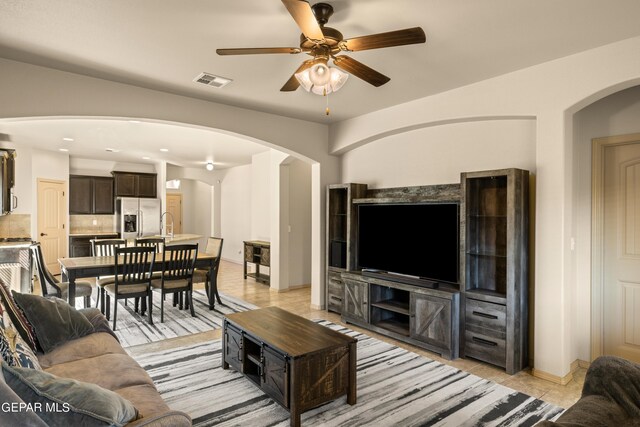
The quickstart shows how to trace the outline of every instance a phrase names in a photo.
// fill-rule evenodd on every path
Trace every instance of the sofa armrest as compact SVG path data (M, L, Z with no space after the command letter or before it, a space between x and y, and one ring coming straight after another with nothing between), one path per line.
M127 424L126 427L192 427L192 421L189 415L180 411L170 411L161 414L148 416Z

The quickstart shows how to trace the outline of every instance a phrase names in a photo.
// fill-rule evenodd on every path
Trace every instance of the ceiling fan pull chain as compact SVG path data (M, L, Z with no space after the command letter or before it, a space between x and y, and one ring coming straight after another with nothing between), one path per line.
M329 94L327 93L326 86L324 89L324 94L323 94L326 98L326 108L325 113L327 116L330 115L329 100Z

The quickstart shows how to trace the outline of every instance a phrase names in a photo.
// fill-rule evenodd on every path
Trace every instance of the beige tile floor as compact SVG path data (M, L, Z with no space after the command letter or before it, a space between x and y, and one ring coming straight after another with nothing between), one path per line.
M581 367L574 375L574 380L564 386L534 377L527 370L513 375L508 375L502 370L485 363L469 359L446 360L433 353L349 324L348 327L443 363L493 381L556 405L566 408L575 403L580 396L586 370ZM243 279L242 265L222 261L218 280L220 292L242 299L260 307L277 306L309 319L325 319L342 325L339 315L321 310L315 310L310 307L310 288L307 287L279 293L271 290L267 285L257 283L252 279ZM162 350L220 338L220 330L218 330L128 348L131 354L156 350Z

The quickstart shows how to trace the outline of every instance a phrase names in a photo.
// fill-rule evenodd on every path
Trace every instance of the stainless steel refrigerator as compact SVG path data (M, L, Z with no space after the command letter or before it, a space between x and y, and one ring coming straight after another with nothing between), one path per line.
M120 197L116 199L117 231L123 239L132 239L138 237L143 237L161 234L160 233L161 200L150 198L136 198Z

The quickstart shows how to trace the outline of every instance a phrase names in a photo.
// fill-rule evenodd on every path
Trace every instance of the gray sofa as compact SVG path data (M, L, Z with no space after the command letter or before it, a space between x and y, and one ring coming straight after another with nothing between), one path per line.
M640 365L621 358L610 356L603 356L595 360L589 368L586 375L581 398L574 405L569 408L554 422L546 421L538 424L537 427L601 427L605 426L626 427L640 427Z
M131 427L146 426L192 426L190 417L185 413L171 410L162 399L148 374L125 351L110 331L102 314L96 309L80 310L95 326L95 332L80 338L68 341L46 354L37 354L39 362L44 371L60 377L69 378L94 384L114 392L131 402L138 411L138 419L126 425ZM0 414L0 425L45 426L44 422L33 411L3 410ZM4 377L0 373L0 402L4 405L9 405L14 402L19 404L22 400L6 383Z

